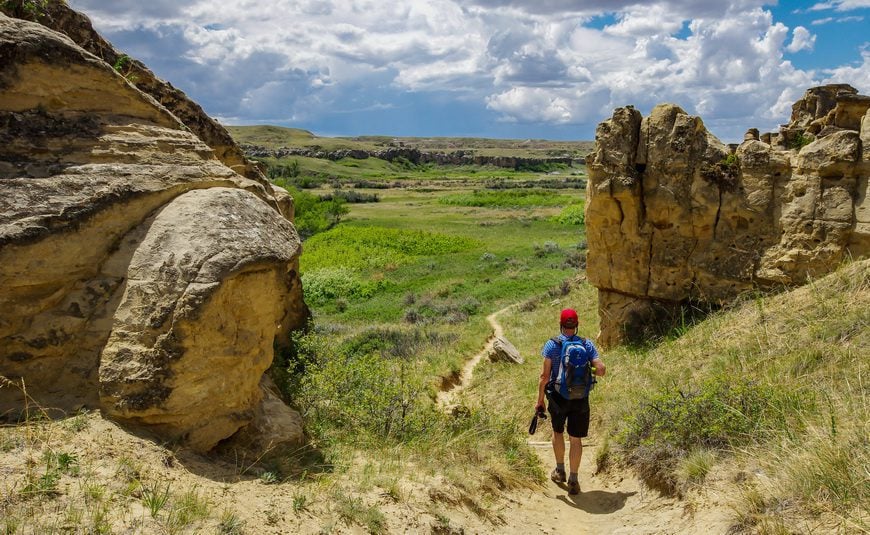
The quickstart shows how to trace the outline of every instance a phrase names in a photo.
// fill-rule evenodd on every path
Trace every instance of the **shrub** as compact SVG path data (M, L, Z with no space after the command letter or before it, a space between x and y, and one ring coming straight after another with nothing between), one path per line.
M439 202L443 204L459 206L501 208L541 206L555 206L564 205L576 200L573 196L556 194L552 191L537 189L525 189L517 190L482 191L476 190L472 193L463 193L446 195L439 198Z
M792 139L789 145L791 149L798 151L813 141L813 137L806 135L802 132Z
M560 214L553 218L554 221L564 225L585 225L585 216L584 212L585 206L582 202L579 204L572 204L565 207L561 210Z
M316 234L329 230L340 222L342 216L349 213L344 200L340 198L334 198L330 200L322 200L318 196L290 187L284 187L293 196L295 212L295 225L298 233L304 240Z
M298 160L293 160L287 165L276 164L274 165L269 165L267 171L267 176L273 180L281 178L294 178L299 176L301 171Z
M627 453L627 458L647 484L669 494L677 491L677 469L684 458L691 452L699 449L724 450L769 438L773 433L794 424L785 415L808 403L801 394L740 378L729 380L719 377L689 389L666 388L646 399L628 419L617 440Z
M363 440L371 438L377 441L390 440L404 440L423 434L432 426L437 426L440 416L427 394L427 375L423 372L422 363L406 358L388 359L372 351L362 351L345 353L328 348L325 343L308 342L307 347L318 347L319 352L311 357L301 387L299 397L307 424L316 436L328 437L338 434L345 439L357 437ZM312 338L318 335L305 335Z
M306 249L301 258L301 266L302 272L328 267L343 267L351 269L382 268L389 264L400 266L419 256L428 256L458 252L475 247L478 243L473 239L429 232L379 227L370 227L343 225L316 236L306 242Z
M302 280L306 302L317 305L322 305L335 301L337 305L340 300L345 300L355 298L370 298L379 290L386 286L387 282L383 280L375 281L364 281L352 270L342 267L324 268L306 272L302 276Z
M375 353L385 357L400 358L409 358L418 352L423 345L438 345L454 342L458 336L454 334L444 335L435 330L423 331L416 329L411 331L392 328L375 328L363 332L342 343L339 347L339 352L346 355L366 353Z
M419 301L416 308L410 308L405 311L404 321L411 324L424 323L432 323L443 321L452 324L464 323L469 317L479 313L482 304L477 298L470 296L458 300L454 299L448 299L449 291L445 291L438 295L439 299L427 298Z
M48 4L48 0L3 0L0 4L0 10L13 17L18 18L26 18L30 20L36 20L44 15Z
M350 191L336 190L331 193L319 196L322 201L331 201L335 199L341 199L348 203L354 204L355 203L375 203L380 201L380 197L376 194L370 194L354 191Z
M547 241L542 245L544 246L536 245L533 246L534 253L536 257L542 258L546 256L559 253L561 250L558 244L554 243L556 242Z

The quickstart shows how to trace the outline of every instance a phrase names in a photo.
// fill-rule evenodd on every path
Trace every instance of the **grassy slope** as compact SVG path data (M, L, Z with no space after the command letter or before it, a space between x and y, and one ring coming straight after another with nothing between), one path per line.
M427 151L473 150L477 154L491 156L504 155L508 156L541 158L568 155L572 157L583 157L591 151L592 142L586 141L513 140L472 138L412 138L377 136L364 136L345 138L318 137L307 131L298 129L262 125L260 126L230 126L226 127L235 140L240 143L260 145L268 148L291 147L319 147L325 150L348 149L381 150L393 142L400 142L405 146Z
M870 408L868 404L870 356L870 259L854 263L829 276L792 292L750 300L685 329L685 333L648 348L617 348L604 353L609 373L593 393L593 437L610 443L610 451L604 461L640 468L634 450L620 445L631 419L649 409L645 402L677 387L686 392L706 381L738 382L747 379L790 402L774 404L775 397L760 400L768 408L786 408L785 415L769 410L758 424L758 435L729 447L706 448L702 444L677 460L674 477L681 493L701 488L708 474L727 472L726 488L737 500L734 526L751 531L770 533L837 530L865 532L870 528L868 505L870 501ZM551 335L559 309L570 304L581 311L581 333L597 333L594 289L583 283L567 297L540 303L534 311L516 311L503 318L506 334L529 360L520 368L501 364L486 364L469 396L512 416L520 428L532 407L540 364L538 356L542 342ZM667 445L667 437L651 437L651 446Z

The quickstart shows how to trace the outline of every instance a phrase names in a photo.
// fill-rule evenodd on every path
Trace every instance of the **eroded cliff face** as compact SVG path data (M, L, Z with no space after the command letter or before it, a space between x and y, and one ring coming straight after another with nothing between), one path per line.
M120 421L147 427L167 439L179 440L202 452L243 428L267 429L276 436L259 437L254 443L301 441L301 419L287 407L277 411L263 374L272 361L274 342L280 343L307 318L298 275L299 238L292 224L292 199L256 176L250 180L232 169L190 127L149 94L130 83L107 62L77 45L68 37L45 26L0 15L0 374L14 382L0 387L0 414L14 418L25 405L22 383L30 400L47 409L68 412L84 407L95 408ZM239 162L235 170L246 172L248 167ZM271 426L264 418L283 423Z
M264 175L256 164L246 159L244 154L223 126L207 115L198 104L189 99L184 93L158 77L141 62L122 53L95 31L90 21L85 15L70 8L65 2L51 1L33 11L13 7L16 2L0 7L0 11L12 17L30 18L44 26L68 37L80 47L114 68L138 89L156 100L179 120L193 133L211 148L216 158L241 175L267 185Z
M673 105L659 105L645 118L631 107L616 109L612 118L598 125L595 150L589 161L586 219L589 246L587 266L588 280L599 289L600 341L604 346L645 339L665 327L690 304L703 308L719 306L750 290L800 284L832 270L848 256L861 257L870 254L870 201L866 200L870 162L867 149L870 123L870 100L848 86L813 87L794 107L792 122L775 135L748 131L745 141L735 148L725 146L708 132L700 119Z

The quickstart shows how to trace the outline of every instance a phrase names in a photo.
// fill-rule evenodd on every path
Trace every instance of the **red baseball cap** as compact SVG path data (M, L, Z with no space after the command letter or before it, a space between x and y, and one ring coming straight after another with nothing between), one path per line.
M578 325L578 317L577 312L573 309L562 309L560 317L560 325L567 328L576 328Z

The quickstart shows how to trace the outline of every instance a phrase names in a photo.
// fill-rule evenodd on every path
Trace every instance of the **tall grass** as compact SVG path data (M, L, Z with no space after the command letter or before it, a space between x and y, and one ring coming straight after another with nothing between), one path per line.
M623 459L656 487L676 493L688 485L692 452L700 448L713 448L740 460L745 454L768 466L769 478L759 483L770 498L765 509L745 516L759 525L795 526L807 511L824 511L843 526L867 525L867 505L870 501L870 446L867 373L870 350L870 260L847 265L835 273L796 290L776 296L759 296L687 330L685 335L636 354L621 350L613 354L629 363L626 373L638 377L627 382L641 394L636 401L614 393L613 398L632 408L612 411L614 427ZM753 384L748 407L746 396L733 397L733 388ZM801 502L803 508L787 508L777 504ZM746 511L755 507L747 501Z
M635 470L651 485L667 493L685 494L709 483L708 475L716 472L719 486L724 477L735 502L735 529L772 533L803 532L809 524L820 532L867 532L870 525L870 428L868 371L870 348L870 259L849 264L829 276L787 293L754 296L682 329L682 333L643 347L619 347L601 352L609 370L591 396L593 427L590 438L599 443L598 469L619 466ZM559 309L571 305L580 311L580 334L594 336L598 329L595 290L583 283L558 299L532 301L502 318L506 333L523 355L532 355L522 367L486 363L476 374L479 381L471 391L486 405L515 415L518 431L532 408L540 365L539 348L554 329ZM506 384L517 385L509 393L496 386Z

